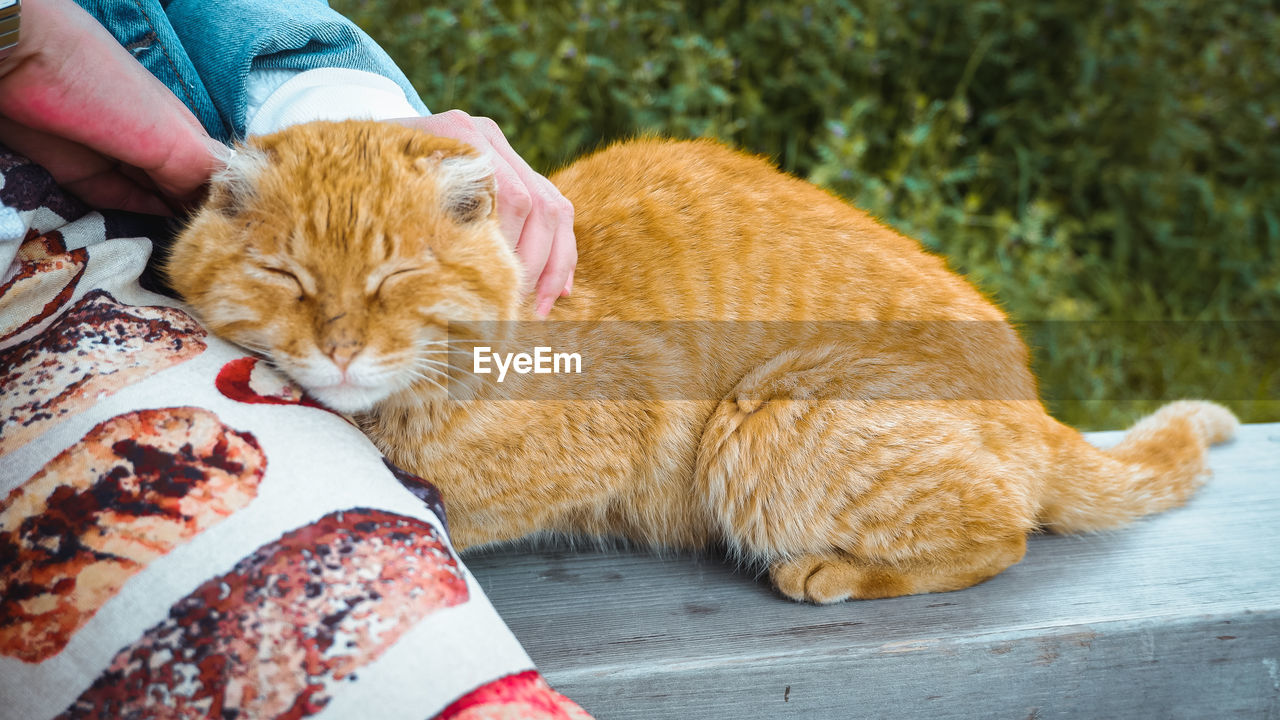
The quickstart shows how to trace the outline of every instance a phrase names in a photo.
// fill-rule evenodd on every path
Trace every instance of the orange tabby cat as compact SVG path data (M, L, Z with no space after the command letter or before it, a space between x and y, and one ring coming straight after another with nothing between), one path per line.
M821 190L713 142L626 142L581 160L551 179L575 205L579 258L573 294L554 307L548 323L536 323L515 254L500 234L487 161L463 144L387 123L312 123L250 141L212 188L211 198L178 241L167 267L173 283L213 331L265 354L323 403L359 415L366 430L393 462L436 483L446 499L454 544L463 548L545 532L623 536L658 546L689 547L720 540L745 559L765 563L776 586L790 598L824 602L960 589L991 577L1023 557L1027 532L1106 529L1183 503L1206 475L1206 445L1230 438L1237 422L1228 410L1207 402L1175 402L1137 424L1117 447L1102 452L1047 415L1038 400L1025 346L997 307L913 242ZM537 395L539 375L483 373L473 354L478 347L527 348L546 339L580 356L592 379L565 378L557 391Z

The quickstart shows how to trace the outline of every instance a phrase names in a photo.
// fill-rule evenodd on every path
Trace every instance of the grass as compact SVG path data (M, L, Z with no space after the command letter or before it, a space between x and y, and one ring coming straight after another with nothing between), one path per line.
M618 0L543 3L380 0L332 3L375 37L405 71L430 108L457 108L496 119L521 155L545 172L611 140L647 132L676 137L710 136L770 157L781 167L835 191L943 255L1011 313L1032 346L1043 397L1057 417L1086 429L1118 428L1166 400L1201 396L1226 402L1247 421L1280 421L1280 57L1274 45L1280 26L1274 4L1263 0L1179 0L1000 2L823 2L625 3Z

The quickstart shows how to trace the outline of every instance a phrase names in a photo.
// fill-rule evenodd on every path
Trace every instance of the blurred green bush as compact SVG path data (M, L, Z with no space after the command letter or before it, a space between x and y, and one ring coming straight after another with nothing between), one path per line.
M1163 401L1189 395L1222 399L1251 421L1280 420L1280 20L1273 0L1107 0L852 2L646 2L340 0L333 3L386 47L435 111L455 107L496 119L523 157L545 172L611 140L643 133L714 137L773 158L781 167L830 188L949 258L1021 322L1035 353L1043 397L1060 418L1083 427L1119 427Z

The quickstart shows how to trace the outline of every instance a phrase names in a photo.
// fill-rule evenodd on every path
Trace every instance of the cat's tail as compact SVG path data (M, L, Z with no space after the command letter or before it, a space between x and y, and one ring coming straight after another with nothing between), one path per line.
M1104 451L1094 447L1075 431L1062 426L1053 469L1043 488L1038 519L1046 529L1056 532L1086 532L1117 527L1139 517L1183 504L1210 474L1206 464L1207 446L1232 438L1240 422L1228 409L1208 401L1179 401L1167 405L1136 423L1117 446Z

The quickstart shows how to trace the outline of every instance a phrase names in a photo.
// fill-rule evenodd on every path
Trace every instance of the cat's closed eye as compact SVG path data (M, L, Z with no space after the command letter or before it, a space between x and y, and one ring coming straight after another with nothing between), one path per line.
M411 275L424 273L428 269L424 267L411 267L396 270L381 277L377 284L369 294L371 296L376 296L381 294L389 285L393 284L393 280L407 279Z
M299 299L304 298L307 294L302 282L295 273L282 267L265 265L258 265L258 269L262 271L263 276L273 283L288 286L297 291Z

